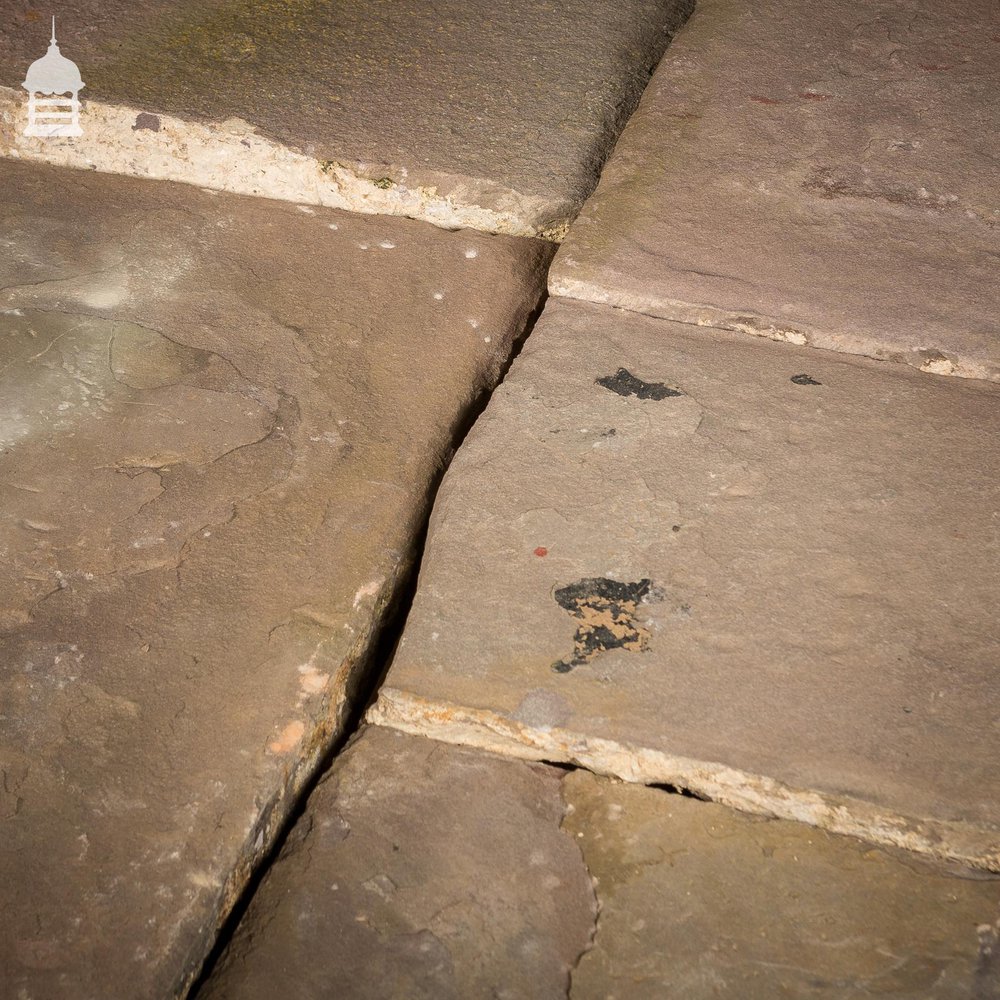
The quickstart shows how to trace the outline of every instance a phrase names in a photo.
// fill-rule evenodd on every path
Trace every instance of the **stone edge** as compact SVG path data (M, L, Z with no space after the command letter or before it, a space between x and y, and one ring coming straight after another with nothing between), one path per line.
M497 713L424 698L386 686L366 714L366 721L412 734L528 760L578 765L595 773L645 785L666 784L691 791L695 795L747 813L800 822L838 834L992 872L1000 872L1000 833L953 821L913 818L856 798L792 787L776 780L711 761L702 761L559 728L542 729L525 726Z
M714 306L650 296L643 297L637 303L635 295L628 292L615 293L600 285L558 273L558 257L550 272L548 292L554 298L604 305L645 316L700 327L712 327L786 343L826 350L850 357L859 355L881 361L906 364L925 373L1000 383L1000 365L933 349L905 351L887 351L876 339L845 331L828 331L802 324L795 325L763 316L752 311L735 312Z
M446 229L467 228L489 233L541 238L558 244L564 238L573 214L570 206L552 206L540 197L522 194L483 180L447 174L429 174L424 183L409 180L405 167L315 158L259 135L249 123L236 118L221 122L200 123L129 107L86 101L83 136L71 138L27 138L19 132L24 113L24 96L12 88L0 87L0 157L72 168L187 183L211 191L217 190L364 213L410 217Z

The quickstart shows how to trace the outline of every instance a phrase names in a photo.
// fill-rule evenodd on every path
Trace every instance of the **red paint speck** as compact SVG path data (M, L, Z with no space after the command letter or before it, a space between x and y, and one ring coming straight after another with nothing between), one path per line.
M548 553L548 549L542 546L538 546L534 551L534 555L540 557L545 557Z

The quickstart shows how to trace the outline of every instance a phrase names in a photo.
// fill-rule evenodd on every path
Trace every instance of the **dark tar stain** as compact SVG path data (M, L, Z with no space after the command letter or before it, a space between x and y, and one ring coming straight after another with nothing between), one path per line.
M684 395L682 391L669 387L662 383L653 383L643 381L624 368L619 368L614 376L606 376L595 379L596 383L624 397L633 396L642 399L660 400L670 397L676 397Z
M579 621L574 640L574 652L571 658L553 663L552 670L558 673L566 673L592 659L597 653L618 648L636 652L646 650L649 639L649 631L635 619L638 605L651 591L652 583L648 578L634 582L621 582L606 578L587 578L556 590L554 596L557 603Z
M822 385L822 383L812 378L807 374L802 373L791 377L790 381L798 385L814 385L812 386Z

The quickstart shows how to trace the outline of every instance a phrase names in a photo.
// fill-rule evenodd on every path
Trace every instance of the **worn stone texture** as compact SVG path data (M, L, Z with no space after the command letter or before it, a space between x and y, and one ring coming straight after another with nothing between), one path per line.
M495 381L543 286L547 244L467 232L445 233L423 224L200 192L190 187L7 163L0 168L0 327L3 357L0 361L0 631L0 901L0 979L11 996L34 998L168 997L192 975L253 862L267 850L294 794L344 724L347 705L386 607L410 561L438 470L476 396Z
M69 165L145 175L360 210L415 215L444 226L463 225L558 239L596 182L598 171L670 37L692 7L692 0L628 0L595 4L586 0L484 4L459 0L332 3L322 0L214 0L208 3L91 1L54 3L64 53L79 64L85 80L84 137L73 140L33 140L18 136L25 94L6 91L2 142L8 155L45 158ZM45 51L49 21L27 3L16 3L0 30L0 59L7 88L19 88L27 64Z
M1000 9L993 0L880 0L862 5L838 0L810 8L807 16L786 0L702 0L665 55L589 201L553 266L549 288L557 294L612 304L652 315L846 352L899 360L932 372L1000 379L1000 332L997 288L1000 283L1000 136L993 122L1000 85Z
M370 719L413 731L544 760L571 761L634 781L676 783L728 804L992 868L1000 868L1000 733L996 721L1000 651L995 599L1000 590L1000 388L988 382L942 379L901 366L771 343L566 300L550 300L525 349L456 456L435 501L418 588L397 655Z
M313 794L276 863L267 873L222 960L199 995L200 1000L266 1000L283 995L308 1000L404 997L450 1000L478 997L549 999L566 995L570 969L589 944L597 912L592 885L574 838L559 829L564 810L558 769L499 758L376 727L368 729L339 757Z
M1000 954L997 950L1000 880L956 868L944 869L795 823L747 816L714 804L603 779L579 770L565 777L563 793L570 807L563 827L576 837L598 891L600 914L593 945L574 971L571 994L574 1000L846 1000L871 996L897 1000L988 1000L1000 995Z

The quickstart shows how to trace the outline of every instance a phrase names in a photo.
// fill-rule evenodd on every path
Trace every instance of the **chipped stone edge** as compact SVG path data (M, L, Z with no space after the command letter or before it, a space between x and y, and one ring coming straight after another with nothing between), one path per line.
M737 312L713 306L670 299L662 296L640 297L628 292L615 293L600 285L554 272L550 273L548 292L551 296L612 307L647 316L699 327L712 327L800 346L808 346L850 356L858 355L881 361L902 363L926 373L978 380L1000 381L1000 365L964 358L929 347L908 352L888 350L876 340L861 334L842 331L829 332L806 325L778 321L749 310Z
M485 180L427 172L427 183L409 182L407 168L312 157L258 134L252 125L235 117L223 122L195 122L130 107L86 101L82 136L69 138L23 137L24 95L10 87L0 87L0 157L151 179L182 182L208 189L316 205L363 213L411 217L445 229L468 228L489 233L541 238L558 244L564 238L570 222L571 206L553 206L548 200L507 189Z
M327 664L324 649L334 636L334 630L320 639L306 663L329 667L329 677L323 689L297 706L291 718L304 724L295 745L277 753L272 746L267 758L281 760L280 774L265 798L258 800L236 854L216 861L218 876L201 887L207 897L190 902L189 911L201 904L208 915L193 935L186 953L181 954L171 1000L185 999L200 976L220 933L256 872L272 852L299 800L338 741L349 735L348 723L366 684L378 640L399 593L400 582L414 571L415 550L411 546L371 596L372 603L358 614L361 625L350 648L336 661Z
M577 765L600 774L639 784L667 784L686 789L699 796L745 812L799 822L880 845L890 846L988 871L1000 872L1000 832L951 821L908 817L860 799L792 787L774 779L710 761L702 761L558 728L542 729L526 726L497 713L424 698L387 686L366 715L366 721L416 735L524 759Z

